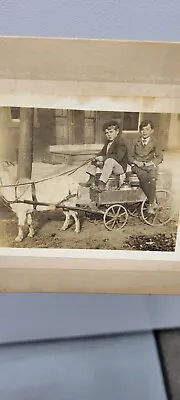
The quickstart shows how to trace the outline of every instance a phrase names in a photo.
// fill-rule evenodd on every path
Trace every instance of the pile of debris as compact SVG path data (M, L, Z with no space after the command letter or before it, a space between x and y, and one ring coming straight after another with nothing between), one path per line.
M170 252L175 251L176 241L176 234L156 234L158 235L149 236L145 235L141 236L130 236L126 242L126 244L125 242L126 248L133 250L150 251L161 251L166 252L164 251Z

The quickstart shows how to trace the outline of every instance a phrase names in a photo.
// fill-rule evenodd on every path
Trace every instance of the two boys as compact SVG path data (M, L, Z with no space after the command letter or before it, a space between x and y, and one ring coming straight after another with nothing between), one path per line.
M105 144L99 154L94 157L87 171L89 178L86 183L80 185L87 187L93 187L95 184L95 178L97 167L102 169L102 171L97 189L100 192L104 190L107 182L112 173L124 176L127 170L127 165L130 164L132 172L138 176L140 185L148 200L148 211L150 214L154 214L157 206L155 201L156 195L156 183L158 171L158 166L163 160L163 153L159 143L153 138L154 128L153 123L149 120L145 120L140 123L139 129L140 135L129 153L124 140L121 136L120 127L116 121L111 121L105 124L103 128L106 137Z

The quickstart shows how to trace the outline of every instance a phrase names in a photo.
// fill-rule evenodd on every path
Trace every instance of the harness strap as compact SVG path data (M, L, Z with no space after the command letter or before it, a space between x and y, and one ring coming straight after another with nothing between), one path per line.
M31 183L32 195L32 201L36 203L37 203L37 199L36 192L35 182L31 182L30 185ZM17 203L18 203L19 198L18 197L18 191L17 193L18 183L15 187L15 200L9 203L12 203L10 204ZM33 207L34 210L36 210L37 205L34 204Z
M37 204L37 200L36 191L35 182L32 182L31 186L32 190L32 198L33 202L36 202ZM33 207L33 208L35 211L37 207L38 206L34 204Z
M35 211L38 205L38 200L36 194L36 189L35 182L31 182L32 196L32 202L36 204L33 204L33 208ZM60 205L65 202L71 199L72 198L76 197L76 194L71 194L69 189L69 194L62 200L58 203L57 202L56 206ZM22 203L22 201L18 199L18 191L17 193L18 183L15 187L15 200L13 201L6 202L10 205L11 204L18 203ZM23 202L24 203L28 204L28 200L25 199Z
M17 190L17 186L15 186L15 197L15 201L13 201L14 203L17 199L18 200Z
M66 198L62 200L58 203L57 202L56 206L60 205L66 201L70 200L71 198L76 197L76 194L71 194L69 190L69 193L66 197Z

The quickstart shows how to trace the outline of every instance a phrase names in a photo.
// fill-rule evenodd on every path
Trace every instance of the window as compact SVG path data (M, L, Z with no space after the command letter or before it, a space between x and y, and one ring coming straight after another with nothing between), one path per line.
M120 126L122 123L122 130L126 132L137 132L138 130L139 125L140 113L138 112L126 112L120 111L116 112L112 111L102 111L98 112L98 115L100 123L99 129L102 130L102 127L104 123L110 120L115 120L120 123Z
M139 121L139 113L137 112L124 112L123 123L123 131L138 131Z
M19 121L20 119L20 107L10 107L11 120L15 121Z
M10 118L12 122L13 126L14 126L14 122L16 125L16 123L20 123L20 107L10 107ZM35 108L34 111L34 127L39 127L38 114L38 109Z

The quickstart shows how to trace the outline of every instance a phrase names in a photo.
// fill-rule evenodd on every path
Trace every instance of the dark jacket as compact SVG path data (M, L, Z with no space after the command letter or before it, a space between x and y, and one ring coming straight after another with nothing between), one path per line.
M127 169L128 157L127 147L124 140L121 136L118 135L114 140L110 147L109 148L107 153L106 155L107 146L109 142L107 141L100 152L97 154L104 157L104 160L111 158L115 160L123 167L125 173Z
M152 161L157 167L163 160L163 152L160 144L158 141L151 137L148 142L147 145L143 146L141 139L141 138L138 139L129 152L128 157L128 161L130 165L135 161L148 162Z

